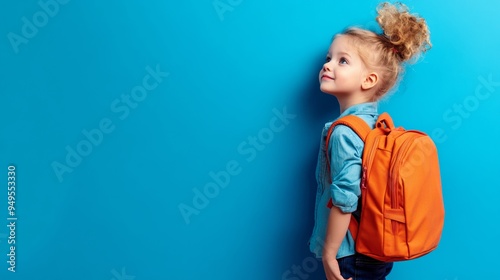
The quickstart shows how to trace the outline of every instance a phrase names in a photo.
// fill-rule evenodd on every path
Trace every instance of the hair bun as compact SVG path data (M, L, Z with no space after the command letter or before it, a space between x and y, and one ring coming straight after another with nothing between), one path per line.
M377 9L378 15L376 19L383 31L383 35L387 38L389 51L396 53L400 58L401 61L407 61L430 49L432 46L430 40L430 33L425 20L417 15L410 14L407 6L401 3L391 4L386 2L379 5Z

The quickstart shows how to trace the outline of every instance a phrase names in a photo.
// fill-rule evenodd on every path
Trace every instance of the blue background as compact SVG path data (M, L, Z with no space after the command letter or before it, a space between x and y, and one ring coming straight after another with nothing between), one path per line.
M114 279L119 280L188 279L324 279L323 269L308 250L307 242L312 230L315 187L314 170L322 125L339 114L336 99L319 92L317 77L332 36L351 24L375 28L375 8L379 1L249 1L245 0L195 1L68 1L50 6L47 13L38 1L7 1L0 11L0 57L0 115L0 177L4 183L0 195L0 279ZM409 67L396 93L380 103L380 110L390 112L397 125L421 130L433 136L439 150L446 211L445 227L439 249L420 259L397 264L389 279L500 279L497 263L499 229L494 225L499 213L498 150L500 93L499 4L494 0L462 1L405 1L413 11L425 17L430 27L433 47L418 63ZM7 272L7 211L7 166L15 164L17 186L16 273ZM166 73L143 98L129 106L120 98L131 95L149 74L147 67ZM196 194L215 181L210 173L222 175L229 162L231 174L225 188L212 189L205 201ZM113 127L89 147L83 130L96 132L103 120ZM85 154L70 167L65 157L79 147ZM185 220L179 207L194 207L193 198L200 206ZM276 111L289 113L286 123L276 118ZM58 175L53 166L59 164L69 168ZM23 43L12 43L12 36L24 37ZM481 79L490 80L497 84L486 87ZM37 21L36 31L24 26ZM251 138L256 136L260 143L252 146ZM474 95L480 86L481 100ZM302 270L294 276L293 268Z

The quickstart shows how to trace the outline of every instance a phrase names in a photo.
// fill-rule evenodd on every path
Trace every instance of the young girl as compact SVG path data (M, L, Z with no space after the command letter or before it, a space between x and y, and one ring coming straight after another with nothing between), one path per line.
M350 28L334 37L319 76L321 91L336 97L340 106L340 117L351 114L358 116L364 120L373 128L378 116L376 102L394 87L403 71L403 63L408 62L431 47L428 28L424 19L409 13L407 7L401 4L382 3L377 9L378 15L376 19L383 31L382 35L360 28ZM381 262L355 252L355 243L348 229L351 214L358 213L358 202L360 194L361 165L364 143L349 127L341 125L335 127L330 138L329 151L324 150L326 134L332 122L327 122L323 129L316 173L318 188L315 211L315 224L310 241L310 249L318 258L322 258L325 272L328 280L351 279L355 280L384 279L391 271L393 264ZM327 170L326 156L327 151L331 159L330 170ZM334 207L327 208L330 199Z

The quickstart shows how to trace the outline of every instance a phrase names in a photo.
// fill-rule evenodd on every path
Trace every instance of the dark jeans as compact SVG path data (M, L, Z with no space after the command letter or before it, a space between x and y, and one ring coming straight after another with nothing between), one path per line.
M371 258L367 256L356 253L355 255L342 258L338 259L338 262L342 276L346 279L351 277L355 280L385 280L387 275L391 272L393 266L393 262L384 262Z

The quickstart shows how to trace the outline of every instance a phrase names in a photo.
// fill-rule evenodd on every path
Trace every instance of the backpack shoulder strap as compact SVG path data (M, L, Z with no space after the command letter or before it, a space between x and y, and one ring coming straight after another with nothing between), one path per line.
M345 116L334 122L333 122L328 131L326 141L326 146L327 158L328 156L328 147L333 130L337 125L345 125L352 129L361 139L364 143L365 141L367 136L371 130L372 130L364 120L354 115L347 115L349 116Z
M338 125L345 125L352 129L361 139L364 142L372 129L369 126L364 120L359 117L353 115L349 115L341 118L337 121L333 122L328 131L326 139L326 150L327 170L330 170L330 162L328 150L329 145L331 136L334 128ZM358 222L352 214L349 226L349 230L354 240L356 240L358 228ZM330 198L327 205L328 208L332 208L333 204ZM327 173L330 174L330 172Z
M343 117L336 121L332 123L327 133L325 146L326 145L325 149L326 157L327 170L330 170L330 156L328 152L329 146L330 141L333 130L337 125L345 125L352 129L361 139L364 143L370 131L372 130L364 120L359 117L353 115L349 115Z

